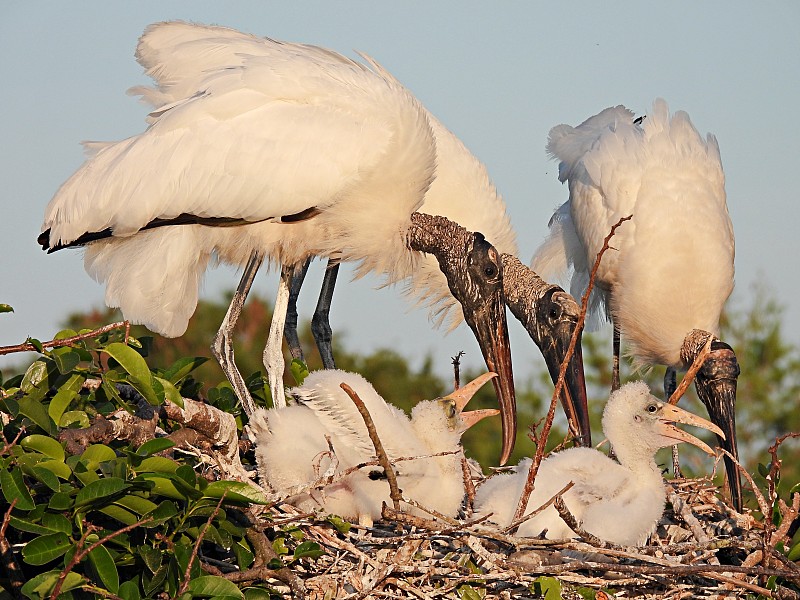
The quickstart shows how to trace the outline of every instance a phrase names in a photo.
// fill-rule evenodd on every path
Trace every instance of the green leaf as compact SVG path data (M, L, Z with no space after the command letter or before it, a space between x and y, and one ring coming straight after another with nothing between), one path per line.
M90 425L90 420L85 411L67 411L62 414L58 425L62 428L67 428L74 425L80 428L88 428Z
M155 438L146 442L139 447L136 452L138 455L146 457L161 452L174 446L175 444L172 440L165 438Z
M69 519L68 519L63 515L59 514L45 513L42 517L42 524L54 532L62 532L69 536L72 532L72 525Z
M105 547L101 545L93 549L88 555L89 561L101 582L105 585L108 590L116 594L119 589L119 575L113 558L110 553Z
M201 576L191 580L189 586L189 590L194 596L233 599L243 599L244 596L240 589L233 583L221 577L215 576Z
M344 535L348 533L351 527L351 524L340 517L336 515L329 515L326 520L340 533Z
M32 540L25 545L22 550L22 555L25 562L31 565L43 565L65 554L72 546L72 544L68 536L62 532L52 534L44 535Z
M81 459L86 460L90 465L94 465L90 468L97 468L98 463L109 461L116 458L116 454L112 448L102 444L93 444L86 449L81 455Z
M222 480L209 483L203 493L204 497L220 499L225 494L225 500L250 503L263 505L270 504L269 500L263 493L252 486L243 482Z
M14 312L14 309L10 305L2 303L0 303L0 313L3 313Z
M16 508L25 511L33 510L35 506L33 499L23 479L22 471L17 468L12 468L11 473L5 469L0 469L0 485L3 495L9 504L16 499Z
M151 456L142 461L138 468L135 470L139 473L165 473L174 474L179 466L177 462L167 458L159 456Z
M29 337L26 339L26 343L28 343L32 345L39 353L43 353L44 351L42 342L35 338Z
M158 377L153 377L162 387L165 399L182 408L184 407L183 399L177 388L168 380Z
M61 348L56 348L49 354L55 363L58 370L61 374L66 374L71 372L81 361L81 355L73 349L68 347L59 347Z
M90 483L80 490L76 497L75 506L80 507L90 504L99 500L109 499L132 486L120 478L112 477L106 477Z
M141 600L140 590L137 581L126 581L120 585L119 589L118 594L124 600Z
M294 552L293 557L296 560L302 558L308 558L317 559L325 554L325 550L322 549L318 543L310 541L305 541L298 545Z
M46 573L43 573L27 581L21 589L22 593L29 598L49 598L61 574L61 570L53 570ZM83 577L74 571L67 574L62 585L60 598L68 598L67 591L80 587L83 583Z
M787 557L789 561L796 561L800 560L800 542L799 542L793 546L789 552Z
M295 381L298 386L302 385L305 379L309 374L309 370L306 364L301 360L296 358L291 361L290 366L290 372Z
M268 590L261 588L251 587L244 590L245 600L270 600L272 597Z
M72 472L68 465L64 461L50 460L43 460L36 465L40 468L46 469L50 471L55 475L65 481L71 478Z
M117 361L122 368L128 373L131 385L152 405L157 405L161 404L153 386L153 378L147 365L143 357L134 350L125 344L119 342L115 342L108 345L104 351Z
M40 482L46 485L51 491L56 492L60 491L60 483L58 477L50 470L37 465L32 468L33 476Z
M60 443L51 437L37 434L33 434L23 438L20 442L20 446L28 450L32 450L59 461L64 461L65 455L63 448Z
M78 396L86 376L76 373L71 375L67 382L60 386L56 394L51 401L48 407L48 413L55 423L60 423L63 414L77 396Z
M463 600L481 600L485 595L485 590L478 590L471 586L472 585L464 584L459 586L456 591L459 597Z
M32 363L26 372L20 385L20 389L23 393L28 394L43 383L47 379L48 367L47 360L42 358Z
M29 418L42 429L50 434L55 435L57 431L55 424L51 419L44 405L37 399L32 396L26 396L19 401L19 413Z
M186 357L180 359L174 363L163 373L163 377L175 385L176 385L192 371L206 362L209 359L205 357L198 357L190 358Z
M289 551L285 544L285 539L282 537L276 537L272 544L275 554L279 556L287 555Z
M73 499L70 494L63 492L59 492L52 495L48 503L48 508L57 511L63 511L70 510L73 505Z
M109 504L109 505L99 508L99 512L106 515L127 526L137 523L140 519L138 516L122 507L115 504Z
M531 587L531 591L546 600L561 600L561 583L557 578L552 577L543 576L535 579Z

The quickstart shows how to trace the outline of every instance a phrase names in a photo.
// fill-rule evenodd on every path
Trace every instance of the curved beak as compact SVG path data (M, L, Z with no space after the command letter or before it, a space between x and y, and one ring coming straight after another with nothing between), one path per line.
M487 368L498 375L492 380L499 403L502 427L502 449L500 461L501 466L507 461L513 448L516 434L516 403L510 350L504 300L502 290L498 289L496 294L477 311L462 303L465 319L474 333L480 346Z
M675 426L675 422L699 427L714 432L723 439L725 438L723 431L713 423L676 406L669 404L662 404L660 409L657 432L666 439L663 443L664 447L682 442L690 443L711 455L716 454L709 446L699 439Z
M740 370L733 350L723 342L715 340L711 347L711 352L695 378L695 384L698 396L707 409L711 420L725 433L718 433L720 445L739 461L735 425L735 408L737 389L737 380ZM737 511L742 511L742 490L740 476L737 465L729 457L725 455L726 478L733 505Z
M465 431L476 424L481 420L487 417L498 415L500 411L496 409L483 409L464 412L465 407L477 391L489 380L497 377L496 373L491 372L482 375L451 393L446 396L446 398L453 400L460 415L463 425L462 430Z
M546 282L512 255L503 254L504 280L504 292L509 309L521 323L542 353L552 380L556 383L573 334L578 327L580 316L580 308L575 300L561 288ZM579 331L574 352L568 363L560 399L568 419L576 445L591 446L591 435L581 348L581 333Z
M537 327L538 337L530 334L540 349L547 365L552 381L556 384L573 335L578 325L577 305L572 297L558 287L545 292L537 312L541 316ZM570 430L578 446L592 447L591 434L581 344L582 332L579 332L573 354L568 363L560 399L569 423Z

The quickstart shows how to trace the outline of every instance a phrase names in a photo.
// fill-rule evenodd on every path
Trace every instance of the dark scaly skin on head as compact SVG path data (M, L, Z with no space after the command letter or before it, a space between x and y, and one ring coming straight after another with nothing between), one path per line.
M414 212L411 216L412 224L408 232L408 245L410 249L434 255L447 280L450 291L461 304L465 319L478 340L488 368L499 375L492 381L500 404L503 427L503 447L501 465L507 460L513 447L516 409L510 349L505 311L502 265L499 253L480 233L472 233L444 217Z

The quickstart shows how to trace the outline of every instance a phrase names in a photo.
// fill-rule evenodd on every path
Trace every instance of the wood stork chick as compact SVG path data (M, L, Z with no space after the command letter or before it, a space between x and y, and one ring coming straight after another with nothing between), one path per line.
M389 487L380 467L371 467L358 470L319 489L297 491L312 484L329 470L338 474L354 466L374 459L375 451L361 416L350 398L339 385L346 382L360 397L369 411L380 439L394 468L404 496L449 516L456 516L465 493L460 458L460 439L465 430L487 416L498 414L497 410L464 411L467 402L484 383L495 377L494 373L485 374L445 397L418 403L409 417L401 410L386 402L362 376L338 370L321 370L310 373L302 386L291 389L290 394L297 404L284 408L267 410L257 409L250 422L251 433L254 440L260 479L280 496L290 496L288 501L304 510L337 514L347 519L368 523L380 517L382 502L389 502ZM442 452L455 452L449 455L400 461L396 459L426 456ZM335 457L330 456L326 436L330 437Z
M662 474L654 459L657 450L681 442L692 443L711 455L715 454L705 443L676 427L673 423L683 423L711 430L722 436L722 431L715 425L680 408L660 401L650 394L646 383L640 381L627 384L611 394L603 415L603 429L618 459L618 463L599 451L588 448L573 448L553 454L542 462L526 510L530 512L542 505L572 481L575 485L562 495L565 504L585 530L606 541L625 546L644 545L664 511L666 492ZM512 473L493 476L478 489L475 500L476 516L494 515L489 518L503 527L510 524L531 465L531 459L523 459ZM536 536L544 532L548 539L573 538L575 534L562 520L554 507L550 507L520 526L517 535Z
M611 243L615 250L604 253L591 302L596 314L605 311L615 326L615 360L618 356L619 336L626 340L636 365L661 364L668 366L667 379L674 380L674 369L688 368L710 335L714 337L712 352L696 379L697 393L706 406L712 421L724 431L723 447L737 457L735 426L736 379L740 370L731 347L717 339L721 311L734 283L734 234L726 203L723 172L717 140L710 134L704 140L684 111L670 115L666 102L658 98L647 116L638 120L623 106L608 108L575 127L560 125L551 129L547 149L559 162L559 179L569 184L569 199L551 218L551 235L537 251L532 263L534 269L546 276L574 268L571 291L579 297L585 291L594 260L612 226L622 217L634 216L617 230ZM725 457L731 499L741 510L741 489L735 465Z
M371 271L384 274L389 283L404 281L410 294L455 327L463 316L475 333L489 368L500 375L494 382L503 413L503 463L513 447L516 422L512 374L501 291L506 284L500 262L515 261L516 241L504 205L482 164L387 71L365 56L366 65L319 47L260 38L228 28L176 22L149 25L140 40L135 56L156 85L132 89L154 107L147 131L117 143L91 145L94 155L60 188L47 209L39 242L49 251L84 244L86 271L106 285L106 304L123 309L124 317L169 337L181 335L196 307L199 283L212 256L244 268L243 278L211 348L250 415L255 407L234 362L231 332L262 259L283 266L273 321L264 355L274 401L279 406L283 400L281 330L302 279L291 277L312 257L358 261L358 275ZM506 295L530 296L512 308L542 351L551 373L557 373L565 344L574 329L577 306L569 296L553 295L553 288L529 273L514 278L514 287ZM574 355L562 399L578 440L590 441L581 355ZM325 366L333 367L327 315L337 269L328 268L314 324Z

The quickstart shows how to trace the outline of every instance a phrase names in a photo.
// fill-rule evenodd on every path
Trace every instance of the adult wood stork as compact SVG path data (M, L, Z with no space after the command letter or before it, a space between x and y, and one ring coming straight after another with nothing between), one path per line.
M537 509L570 483L574 484L562 497L568 509L585 530L609 542L627 546L644 544L654 529L664 510L666 491L661 471L653 458L658 449L682 442L694 444L710 454L715 454L704 442L676 427L673 423L683 423L711 430L721 436L723 432L715 425L680 408L660 401L650 394L646 383L640 381L627 384L611 394L603 415L603 429L619 461L615 461L599 451L589 448L572 448L551 455L541 463L525 512ZM476 518L492 514L491 520L504 527L510 524L527 478L532 460L524 458L513 472L490 477L478 490L475 499ZM516 535L535 536L544 533L548 539L570 538L576 535L561 518L552 505L520 526Z
M364 423L353 402L340 386L344 382L357 393L369 411L380 439L395 470L404 498L416 500L426 507L450 516L457 515L465 492L460 457L460 439L465 430L487 416L498 414L497 410L462 411L474 393L495 374L485 374L441 399L422 401L414 407L410 418L401 410L386 402L361 375L337 370L313 371L301 386L288 391L296 404L288 407L268 410L257 409L250 422L262 484L270 487L280 496L304 510L320 510L368 524L380 517L382 502L389 502L389 486L379 467L362 468L342 477L342 473L350 468L374 459L375 450ZM307 490L325 473L334 478L334 482ZM331 456L326 435L335 455ZM452 454L431 457L444 451Z
M50 251L69 246L86 245L85 266L91 275L106 284L106 304L121 308L126 318L167 336L181 336L196 306L199 282L212 255L244 269L242 280L211 348L250 414L254 407L233 358L232 329L262 259L282 265L280 285L265 355L273 397L279 406L283 398L281 336L287 309L296 295L300 277L292 277L312 257L358 261L358 275L372 271L385 274L388 283L404 282L412 296L454 327L463 317L475 333L489 368L500 376L494 381L503 417L503 463L513 447L515 427L514 391L504 311L502 263L512 262L517 244L503 205L482 164L399 83L372 60L366 66L320 47L263 39L226 28L174 22L150 25L140 40L136 56L157 85L133 90L154 106L145 132L117 143L90 145L94 154L57 192L46 212L41 243ZM526 271L515 278L517 285L534 285L533 290L511 290L515 297L531 297L527 306L517 305L552 372L556 373L575 323L575 303ZM563 399L578 437L589 433L580 353L573 358ZM325 321L336 270L329 268L316 322Z
M734 235L726 204L723 173L717 141L712 135L702 138L684 111L671 116L666 102L657 99L650 114L639 120L624 106L610 107L575 127L560 125L551 129L547 149L559 162L559 179L569 184L569 199L551 218L551 234L535 254L532 267L544 275L574 267L571 292L581 295L586 288L591 267L611 227L622 217L634 216L617 230L611 243L614 249L605 254L599 268L591 306L611 316L615 329L615 365L618 361L620 335L626 340L636 364L667 364L665 382L674 381L674 369L689 367L709 337L713 336L712 352L695 380L698 395L708 409L711 420L725 432L723 447L737 457L734 409L739 368L731 347L717 339L721 310L734 285ZM726 457L726 468L733 504L741 510L741 486L735 464Z

